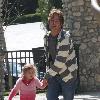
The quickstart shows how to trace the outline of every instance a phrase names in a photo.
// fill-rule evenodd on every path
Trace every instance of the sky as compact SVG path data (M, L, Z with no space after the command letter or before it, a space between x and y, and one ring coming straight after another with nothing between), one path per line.
M44 41L43 38L46 32L45 31L43 28L42 24L41 22L37 22L35 23L31 23L23 24L13 25L7 26L7 27L4 33L6 44L7 49L8 51L19 50L31 50L32 48L41 47L44 45Z

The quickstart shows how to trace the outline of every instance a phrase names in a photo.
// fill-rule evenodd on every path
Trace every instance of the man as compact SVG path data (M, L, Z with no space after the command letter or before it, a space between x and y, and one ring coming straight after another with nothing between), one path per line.
M47 32L49 33L45 35L44 40L44 45L46 53L47 63L47 67L49 68L46 73L44 82L46 83L46 81L48 82L47 99L48 100L59 100L59 98L58 98L62 90L62 94L64 98L64 100L73 100L75 91L75 87L77 82L77 68L78 68L76 59L75 55L75 51L73 45L72 40L70 36L69 31L67 31L67 32L63 30L63 26L64 20L63 15L61 11L57 9L52 9L49 15L48 20L50 32Z
M99 23L100 23L100 0L91 0L91 4L95 14L95 16Z

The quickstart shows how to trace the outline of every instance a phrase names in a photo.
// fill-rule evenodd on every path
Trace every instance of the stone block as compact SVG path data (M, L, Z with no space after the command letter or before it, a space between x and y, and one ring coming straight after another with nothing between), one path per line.
M87 47L88 46L84 43L82 43L80 47L80 49L86 49Z
M89 31L90 33L94 32L94 29L90 29Z
M84 1L82 0L78 0L73 2L72 1L72 6L80 6L84 5Z
M79 12L73 12L73 16L81 16L81 13Z
M100 74L96 74L95 76L95 80L98 82L100 82Z
M74 24L74 28L79 29L80 29L80 22L75 22Z
M100 41L100 36L98 36L98 41Z
M97 42L97 38L92 38L91 42L92 41L93 42Z
M78 0L77 3L78 6L80 6L84 5L84 1L82 0Z
M89 16L85 17L85 21L86 20L89 21L87 20L92 20L92 16Z

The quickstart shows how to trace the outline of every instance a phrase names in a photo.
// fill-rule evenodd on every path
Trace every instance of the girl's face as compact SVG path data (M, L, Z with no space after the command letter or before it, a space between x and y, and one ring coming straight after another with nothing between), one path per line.
M32 79L34 77L34 73L35 74L33 69L31 69L29 70L24 73L24 77L28 80Z

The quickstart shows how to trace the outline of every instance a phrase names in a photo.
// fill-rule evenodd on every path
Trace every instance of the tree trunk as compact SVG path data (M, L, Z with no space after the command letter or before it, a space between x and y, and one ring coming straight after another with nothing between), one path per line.
M3 29L2 26L2 17L1 19L2 15L2 0L0 0L0 100L3 100L4 84L4 71L3 66L4 52L2 51L6 50L5 40L4 35Z

